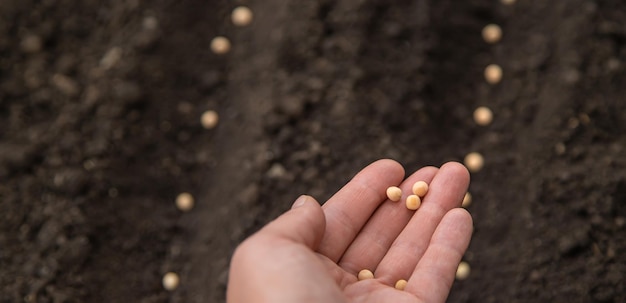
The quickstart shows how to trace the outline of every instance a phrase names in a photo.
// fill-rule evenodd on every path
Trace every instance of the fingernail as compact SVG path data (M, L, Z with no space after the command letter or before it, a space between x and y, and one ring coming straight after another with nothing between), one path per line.
M308 198L308 196L304 195L302 195L293 203L292 208L293 209L303 206L306 202Z

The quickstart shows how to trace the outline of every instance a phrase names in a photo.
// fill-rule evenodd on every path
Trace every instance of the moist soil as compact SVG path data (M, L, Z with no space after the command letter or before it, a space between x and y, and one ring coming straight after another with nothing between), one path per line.
M470 210L476 230L464 259L472 266L469 279L455 282L448 302L626 302L626 101L626 2L609 0L520 0L509 6L494 0L427 0L197 1L1 0L0 5L0 302L223 302L230 254L240 241L285 210L299 194L308 193L323 202L360 169L378 158L394 158L410 172L424 166L462 160L468 152L481 152L485 158L485 168L472 174ZM250 27L235 27L228 15L236 5L248 5L256 15ZM481 29L490 22L502 26L503 39L493 46L482 41ZM481 105L493 109L494 123L480 127L473 122L472 112ZM219 34L231 39L232 50L220 56L210 52L210 40ZM485 66L496 63L505 73L501 83L489 86L482 77ZM189 212L180 212L173 201L180 192L193 193L197 205ZM178 272L182 282L175 291L165 291L160 280L168 271ZM220 113L219 126L204 130L199 116L208 109Z

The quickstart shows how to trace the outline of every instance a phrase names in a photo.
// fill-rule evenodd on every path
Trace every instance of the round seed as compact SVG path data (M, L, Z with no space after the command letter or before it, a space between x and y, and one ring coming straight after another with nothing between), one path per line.
M475 123L481 126L485 126L490 124L492 122L493 118L493 114L491 110L489 108L485 107L479 107L474 111L473 116Z
M189 211L193 208L194 204L194 199L192 195L188 193L182 193L177 196L176 201L176 205L178 209L185 212Z
M484 160L483 156L479 153L475 152L474 152L467 154L464 160L464 163L470 172L477 172L481 170L484 165Z
M470 265L466 262L462 261L458 266L456 273L456 279L459 280L464 280L468 278L470 273Z
M400 200L402 196L402 191L399 187L393 186L387 188L386 193L387 197L392 201L396 202Z
M229 52L231 47L231 45L230 41L226 38L222 36L218 36L213 39L210 46L212 51L216 54L224 54Z
M407 209L412 210L416 210L420 207L421 203L421 200L419 196L415 195L409 195L406 200L406 205Z
M500 82L502 78L503 74L502 68L499 66L495 64L490 64L492 65L487 66L484 72L484 76L486 80L489 84L496 84Z
M472 197L471 193L467 192L464 197L462 202L462 206L463 208L467 208L472 202Z
M362 269L358 274L358 279L359 281L367 279L373 279L374 277L374 275L370 270L366 269Z
M505 5L512 5L517 1L515 0L501 0L501 3Z
M404 290L407 284L407 281L403 279L398 280L395 284L395 288L399 290Z
M231 19L234 25L242 27L250 24L253 18L253 14L251 10L247 7L243 6L239 6L232 11L231 15Z
M168 272L163 276L162 280L162 284L165 289L169 291L172 291L176 289L179 285L180 281L179 277L176 273L172 272Z
M482 36L485 42L492 44L494 44L500 41L502 36L502 32L501 27L495 24L490 24L486 26L485 26L482 31Z
M424 181L417 181L412 187L412 192L416 195L420 197L420 198L425 196L427 192L429 187L427 183Z
M218 125L219 119L217 112L210 110L205 112L204 112L201 117L201 122L202 126L206 129L212 129Z

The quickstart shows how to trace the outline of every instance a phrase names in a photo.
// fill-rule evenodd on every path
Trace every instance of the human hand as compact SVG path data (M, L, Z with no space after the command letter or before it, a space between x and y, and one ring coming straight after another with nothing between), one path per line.
M440 168L426 167L419 170L403 181L404 168L393 160L380 160L366 167L321 207L312 197L302 196L296 200L292 208L242 243L232 257L226 301L231 303L246 302L444 302L451 288L457 267L470 241L472 230L472 219L468 212L459 207L469 184L469 172L459 163L447 163ZM412 184L421 179L429 184L429 190L418 211L409 211L402 202L410 192ZM403 199L399 202L390 202L386 196L386 188L399 185L403 192ZM374 279L358 281L357 274L363 268L374 272ZM394 285L399 278L409 281L404 290L395 290Z

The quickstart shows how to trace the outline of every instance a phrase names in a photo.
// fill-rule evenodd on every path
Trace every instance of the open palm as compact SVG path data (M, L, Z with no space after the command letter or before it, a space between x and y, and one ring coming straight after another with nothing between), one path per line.
M396 161L380 160L366 167L321 207L311 197L302 196L294 204L294 208L268 225L241 245L233 257L229 279L228 302L445 302L454 278L455 270L469 242L472 230L471 216L464 210L459 208L469 182L469 174L463 166L457 163L447 163L440 168L424 167L404 180L404 170ZM412 184L421 179L431 185L418 211L407 210L403 202L390 202L384 194L388 186L398 185L403 191L403 201L410 192ZM374 272L375 279L358 281L357 274L363 268ZM400 278L409 281L404 291L395 289L394 285Z

